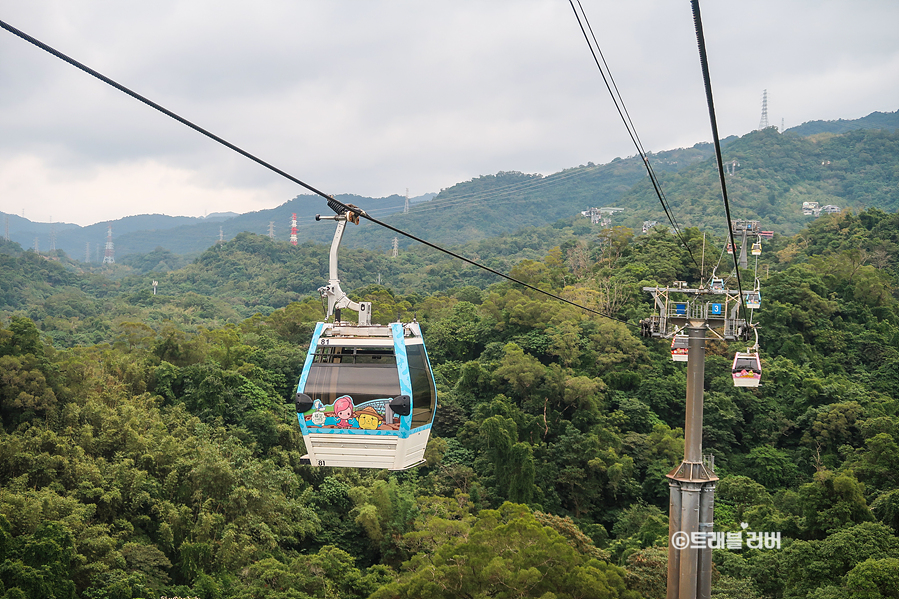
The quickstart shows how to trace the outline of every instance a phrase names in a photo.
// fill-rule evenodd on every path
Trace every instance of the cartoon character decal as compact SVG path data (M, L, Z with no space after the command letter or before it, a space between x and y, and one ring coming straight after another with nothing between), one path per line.
M383 421L383 419L379 413L371 406L366 406L364 409L357 413L357 420L360 428L368 430L377 430Z
M327 405L316 399L311 410L303 415L307 427L314 428L337 429L365 431L398 431L400 427L400 417L392 414L387 406L391 398L378 399L364 402L363 404L355 405L352 397L348 395L343 395L334 400L333 404Z
M353 418L354 408L352 398L348 394L336 399L333 405L335 415L336 415L338 428L358 428L359 424L357 420Z

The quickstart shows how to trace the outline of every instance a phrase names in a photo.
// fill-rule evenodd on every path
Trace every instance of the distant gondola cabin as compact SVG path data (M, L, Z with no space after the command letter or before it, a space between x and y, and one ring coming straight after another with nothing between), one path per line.
M745 304L747 308L752 309L759 309L761 304L761 296L760 291L752 291L750 292L745 292Z
M759 355L755 350L748 352L736 352L732 367L732 375L735 387L755 387L759 386L762 370Z
M688 361L688 353L689 337L686 335L675 335L672 340L671 347L671 356L673 361L684 362Z

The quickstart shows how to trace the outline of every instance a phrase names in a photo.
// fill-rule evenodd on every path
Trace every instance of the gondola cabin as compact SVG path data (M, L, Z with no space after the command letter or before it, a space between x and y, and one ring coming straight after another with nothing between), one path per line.
M757 241L757 242L753 243L751 247L751 254L755 256L759 256L762 252L762 248L761 243Z
M671 356L673 361L682 362L688 361L688 347L689 337L686 335L675 335L672 340L671 347Z
M334 321L318 323L313 333L295 396L297 414L308 454L302 457L303 462L316 466L352 467L404 470L422 463L436 408L436 389L419 324L398 322L387 325L372 324L372 303L352 301L341 288L337 268L338 250L347 222L358 223L365 212L350 204L342 204L332 198L327 204L336 212L334 216L317 215L316 220L333 220L337 223L330 251L328 284L318 289L322 297L327 300L327 318ZM347 310L357 313L357 323L342 320L342 312Z
M722 278L713 277L710 282L710 290L715 293L723 293L725 290L724 282Z
M760 291L746 291L745 294L745 304L746 308L753 309L760 309L761 297Z
M310 465L403 470L422 463L435 412L436 388L418 322L366 326L339 323L318 323L312 338L298 386L295 402Z
M732 375L735 387L755 387L759 386L762 370L759 355L756 351L749 352L736 352L732 367Z
M731 243L727 243L726 248L728 254L732 254L734 253L734 249L732 244Z

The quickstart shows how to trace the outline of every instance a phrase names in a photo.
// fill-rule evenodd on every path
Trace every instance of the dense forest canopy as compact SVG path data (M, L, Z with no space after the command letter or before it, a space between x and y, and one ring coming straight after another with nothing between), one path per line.
M685 367L672 361L666 341L638 337L638 328L582 311L511 283L495 281L429 251L408 248L396 260L379 251L347 250L340 255L344 284L355 300L373 301L375 322L415 317L421 322L438 386L439 406L424 466L403 472L318 468L300 464L304 449L291 399L312 328L323 312L314 288L326 281L327 248L309 243L296 247L246 233L169 272L103 277L8 243L0 247L0 598L128 599L173 596L219 599L339 597L665 597L668 485L664 475L683 458ZM764 306L757 312L764 372L760 388L733 388L729 368L737 344L709 343L706 362L704 452L714 454L719 483L715 507L716 531L781 532L781 549L715 550L714 596L748 598L896 597L899 563L899 214L871 208L823 216L793 235L766 241L758 269ZM651 303L640 287L680 280L698 282L722 252L723 241L707 234L704 274L666 227L640 235L625 227L601 228L580 218L469 244L462 251L536 286L634 324L651 313ZM696 257L705 238L699 228L686 228L683 235ZM767 148L773 133L761 131L754 139Z

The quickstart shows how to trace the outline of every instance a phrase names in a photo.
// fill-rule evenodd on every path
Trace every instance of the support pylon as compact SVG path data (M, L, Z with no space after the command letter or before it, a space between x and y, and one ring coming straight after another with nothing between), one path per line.
M667 585L667 599L709 599L711 590L711 566L712 548L696 546L693 541L699 533L712 533L713 521L714 489L718 478L703 459L701 439L702 433L706 322L702 320L691 320L687 327L689 337L684 458L680 465L668 474L670 498L669 505L669 535ZM704 534L697 537L703 542L708 538Z

